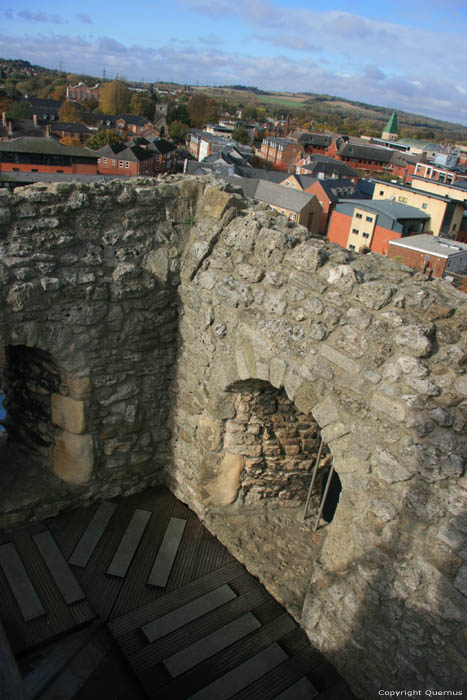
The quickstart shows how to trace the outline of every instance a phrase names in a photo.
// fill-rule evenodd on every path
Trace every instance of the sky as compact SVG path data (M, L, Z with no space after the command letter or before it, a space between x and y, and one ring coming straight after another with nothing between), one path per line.
M420 114L467 125L467 0L335 0L328 3L311 0L134 0L130 2L80 0L31 2L0 0L0 57L21 58L49 68L61 68L68 72L111 77L118 74L129 80L159 81L163 80L196 85L250 85L266 90L323 93Z

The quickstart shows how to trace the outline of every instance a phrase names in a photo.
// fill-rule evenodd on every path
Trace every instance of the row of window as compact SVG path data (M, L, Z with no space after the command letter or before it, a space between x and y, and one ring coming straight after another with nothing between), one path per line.
M369 216L366 216L365 219L368 222L373 222L373 217ZM356 215L355 213L356 218L361 219L363 218L362 214L357 212Z
M353 228L352 230L352 234L358 235L359 233L359 229ZM370 234L366 232L363 232L362 235L365 238L369 238L370 236Z

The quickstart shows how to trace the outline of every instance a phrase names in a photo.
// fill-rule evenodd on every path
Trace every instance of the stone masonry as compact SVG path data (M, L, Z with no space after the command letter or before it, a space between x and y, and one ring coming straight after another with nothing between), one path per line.
M338 667L359 697L374 700L380 689L461 690L467 677L467 508L465 460L467 298L440 280L431 281L377 254L358 255L327 243L264 206L246 200L231 186L214 184L210 180L170 177L156 187L144 179L89 185L38 185L0 196L0 346L6 349L7 430L11 441L19 440L48 479L48 490L21 503L7 499L0 511L4 528L94 499L165 482L290 610L319 649ZM310 524L318 509L322 477L332 461L343 487L333 520L313 534ZM302 509L320 439L325 444L308 520L302 521Z

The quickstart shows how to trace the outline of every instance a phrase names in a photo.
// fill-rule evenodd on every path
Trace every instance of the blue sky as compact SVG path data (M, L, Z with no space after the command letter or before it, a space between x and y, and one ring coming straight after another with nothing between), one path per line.
M137 0L123 3L107 1L70 0L65 4L44 0L40 3L0 0L0 56L4 58L22 58L47 67L99 76L120 74L130 80L165 80L202 85L239 84L254 85L264 89L326 93L467 124L467 0L429 0L393 1L336 0L330 5L312 0Z

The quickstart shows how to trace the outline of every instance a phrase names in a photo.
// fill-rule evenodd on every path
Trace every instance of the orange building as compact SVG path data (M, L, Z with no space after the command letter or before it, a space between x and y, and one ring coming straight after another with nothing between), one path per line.
M90 149L82 147L72 147L61 144L51 138L29 137L22 137L0 142L0 172L32 172L86 174L96 174L98 155Z
M331 215L328 228L328 237L331 242L337 243L343 247L357 252L366 249L386 255L388 248L389 241L422 233L430 217L422 211L412 207L389 200L375 200L360 201L348 200L338 203Z

